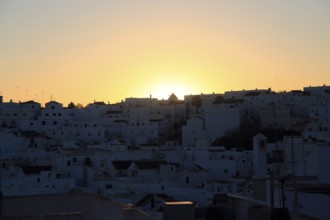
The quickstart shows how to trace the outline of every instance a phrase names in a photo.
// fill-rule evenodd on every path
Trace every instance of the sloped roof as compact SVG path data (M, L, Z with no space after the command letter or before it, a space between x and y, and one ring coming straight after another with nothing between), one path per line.
M161 164L165 164L167 163L163 160L137 160L139 161L134 161L134 162L138 169L159 169L160 165Z
M32 100L24 102L21 103L22 105L27 104L39 104L40 106L40 103L38 103Z
M168 101L178 101L178 98L177 97L173 92L168 99Z
M142 199L135 203L135 206L140 206L142 207L151 202L152 199L154 199L154 194L148 194L146 195L142 198Z
M130 165L132 162L132 160L120 160L116 161L112 161L112 163L115 168L115 169L122 170L127 170Z
M48 165L50 166L36 166L26 165L21 167L24 173L27 174L38 174L42 171L50 171L52 170L52 166Z

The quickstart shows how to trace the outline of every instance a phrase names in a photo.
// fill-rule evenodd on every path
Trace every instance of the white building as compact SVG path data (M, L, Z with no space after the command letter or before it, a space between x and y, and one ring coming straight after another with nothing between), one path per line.
M204 111L200 114L193 115L187 120L187 124L182 127L182 144L185 146L194 146L197 140L202 139L206 139L212 142L224 135L226 131L232 130L238 128L240 121L240 114L239 109L237 106L229 104L213 104L205 107Z

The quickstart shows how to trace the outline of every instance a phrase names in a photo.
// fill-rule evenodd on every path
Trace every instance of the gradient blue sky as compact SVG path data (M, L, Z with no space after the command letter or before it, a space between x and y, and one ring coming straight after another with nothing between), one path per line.
M243 0L232 1L172 0L163 1L149 0L92 1L82 0L1 0L0 8L0 91L6 101L10 99L24 101L32 99L41 102L49 101L50 97L65 104L71 101L85 104L97 100L116 102L128 97L147 97L151 94L158 98L167 98L173 91L181 98L186 94L221 92L228 90L263 88L271 88L276 91L283 90L300 89L304 86L330 84L330 0L295 0L291 1Z

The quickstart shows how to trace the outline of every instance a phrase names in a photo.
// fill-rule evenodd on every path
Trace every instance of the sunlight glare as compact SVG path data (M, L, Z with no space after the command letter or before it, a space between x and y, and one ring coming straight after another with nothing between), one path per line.
M183 100L185 95L189 95L190 93L190 89L184 85L176 82L166 82L168 83L163 83L156 86L150 91L153 98L157 98L159 100L163 100L161 99L167 100L173 92L176 96L177 96L179 100Z

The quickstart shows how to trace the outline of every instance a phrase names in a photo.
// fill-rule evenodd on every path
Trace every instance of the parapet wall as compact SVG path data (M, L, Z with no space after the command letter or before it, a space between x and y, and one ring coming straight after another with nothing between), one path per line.
M5 197L1 198L1 219L38 219L42 220L51 219L70 219L74 220L79 219L83 220L96 219L100 220L104 219L123 220L156 220L153 217L149 216L133 207L115 202L110 199L99 196L95 194L63 194L59 195L49 195L31 196L9 197Z

